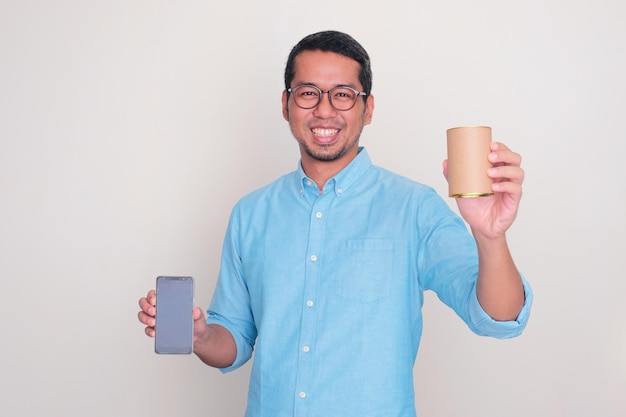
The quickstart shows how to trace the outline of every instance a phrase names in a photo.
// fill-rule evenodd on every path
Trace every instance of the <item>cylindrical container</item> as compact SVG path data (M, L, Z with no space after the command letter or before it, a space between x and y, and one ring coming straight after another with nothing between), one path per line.
M468 126L448 129L447 134L448 174L449 196L455 198L479 197L492 195L492 180L487 174L487 170L493 165L487 160L490 152L491 128L484 126Z

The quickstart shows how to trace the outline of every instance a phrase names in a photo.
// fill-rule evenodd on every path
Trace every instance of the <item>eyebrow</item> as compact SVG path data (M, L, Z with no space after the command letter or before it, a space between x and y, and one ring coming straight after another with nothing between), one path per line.
M318 84L311 82L303 82L301 83L296 83L293 87L300 86L314 86L322 90L323 90ZM360 89L354 85L348 84L336 84L336 85L330 88L329 89L329 90L334 88L341 87L349 87L354 89L358 91L362 91Z

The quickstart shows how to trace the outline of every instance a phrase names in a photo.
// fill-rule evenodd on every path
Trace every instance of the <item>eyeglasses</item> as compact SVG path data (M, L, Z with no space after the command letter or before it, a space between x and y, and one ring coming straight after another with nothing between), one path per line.
M329 101L332 107L339 111L346 111L352 109L356 103L358 96L367 96L367 93L359 91L353 88L345 86L338 86L326 91L322 90L315 85L307 84L303 84L287 89L288 92L293 94L295 104L302 109L311 109L316 107L320 104L323 93L328 93Z

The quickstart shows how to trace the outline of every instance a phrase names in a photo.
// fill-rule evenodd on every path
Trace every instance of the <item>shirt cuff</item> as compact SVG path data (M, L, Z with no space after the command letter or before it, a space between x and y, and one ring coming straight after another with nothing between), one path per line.
M533 294L530 285L522 275L522 279L525 295L524 304L518 316L515 320L507 321L499 321L495 320L485 312L478 300L476 292L476 288L474 285L473 293L470 299L470 319L472 329L476 334L501 338L512 338L520 335L526 326L530 315L530 311L533 300Z
M235 342L237 351L235 360L230 366L222 368L217 368L223 373L227 373L236 370L242 366L251 358L253 349L253 344L248 341L236 328L236 326L221 316L215 313L209 311L207 316L206 323L209 324L216 324L222 326L230 332Z

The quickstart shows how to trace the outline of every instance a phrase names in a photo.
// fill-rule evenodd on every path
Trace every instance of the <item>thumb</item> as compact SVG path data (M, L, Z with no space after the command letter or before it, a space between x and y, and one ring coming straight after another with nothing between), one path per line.
M193 310L193 320L195 321L200 320L204 320L204 314L202 310L198 307L194 307Z

